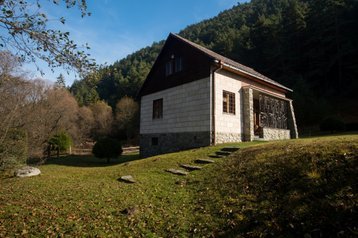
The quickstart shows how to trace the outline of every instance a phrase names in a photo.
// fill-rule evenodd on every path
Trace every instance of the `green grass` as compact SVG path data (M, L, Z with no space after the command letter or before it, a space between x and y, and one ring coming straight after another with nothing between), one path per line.
M162 237L242 236L246 237L269 236L293 237L298 236L337 236L337 233L347 237L357 235L357 223L354 219L357 215L357 174L358 136L350 136L328 137L265 143L254 142L236 144L241 150L224 159L217 159L215 164L204 165L203 170L190 172L189 176L181 177L163 171L169 168L178 168L178 163L189 163L196 159L205 158L227 145L214 146L141 159L136 155L126 155L108 165L104 161L89 157L68 157L52 160L40 167L42 175L26 179L10 178L0 180L0 237L13 236L56 236L61 233L65 236ZM134 184L128 184L116 181L122 175L132 175L138 182Z

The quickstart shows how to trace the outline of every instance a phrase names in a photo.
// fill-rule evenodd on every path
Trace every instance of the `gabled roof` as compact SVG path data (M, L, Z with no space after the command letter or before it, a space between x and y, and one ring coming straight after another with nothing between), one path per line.
M171 36L176 38L186 43L199 50L216 61L227 66L242 72L243 73L251 76L261 81L274 85L278 87L292 92L292 89L288 88L277 82L263 75L251 68L243 65L226 57L219 54L204 47L200 45L190 41L176 34L172 33L170 33L169 37Z

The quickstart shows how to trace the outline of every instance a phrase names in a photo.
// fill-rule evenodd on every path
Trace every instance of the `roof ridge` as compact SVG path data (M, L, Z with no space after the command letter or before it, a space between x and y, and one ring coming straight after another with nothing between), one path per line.
M287 90L292 91L292 90L277 82L262 74L258 72L254 69L250 67L244 65L213 51L203 46L189 40L177 34L171 32L169 35L174 37L186 43L199 50L203 53L212 58L223 62L237 69L253 76L261 80L279 87L283 88Z

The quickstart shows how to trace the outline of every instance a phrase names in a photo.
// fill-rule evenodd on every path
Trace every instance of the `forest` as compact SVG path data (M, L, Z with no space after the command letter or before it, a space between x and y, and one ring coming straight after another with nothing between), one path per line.
M344 123L347 129L356 129L358 118L355 108L357 100L358 53L358 1L344 0L254 0L250 2L237 5L213 18L191 25L180 31L179 35L252 68L295 90L289 97L293 99L300 132L304 134L317 129L322 122L328 118ZM88 106L100 100L104 101L114 109L118 101L126 95L137 100L136 95L161 49L164 43L164 39L140 50L111 65L101 66L99 70L73 83L70 90L80 105Z

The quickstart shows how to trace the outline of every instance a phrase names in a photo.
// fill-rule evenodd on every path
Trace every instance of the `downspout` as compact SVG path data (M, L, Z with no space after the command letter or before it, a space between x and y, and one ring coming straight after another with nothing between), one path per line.
M214 68L211 73L212 83L212 129L212 139L211 144L214 145L216 144L216 128L215 124L216 118L215 112L216 108L215 105L216 101L215 92L215 73L223 67L222 62L217 60L214 60L215 64L219 64L218 65L215 70Z

